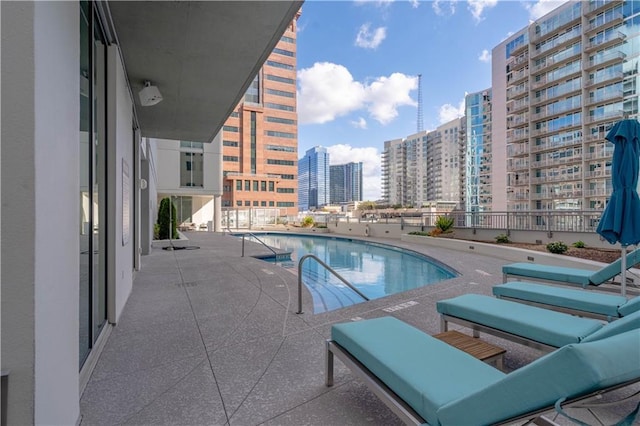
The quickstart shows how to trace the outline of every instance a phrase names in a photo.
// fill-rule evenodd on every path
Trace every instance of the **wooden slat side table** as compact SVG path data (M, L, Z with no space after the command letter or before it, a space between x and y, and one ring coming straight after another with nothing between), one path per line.
M462 333L454 330L451 330L432 336L448 344L469 354L482 361L489 363L495 362L496 368L502 371L503 369L503 361L506 350L497 346L493 345L482 340Z

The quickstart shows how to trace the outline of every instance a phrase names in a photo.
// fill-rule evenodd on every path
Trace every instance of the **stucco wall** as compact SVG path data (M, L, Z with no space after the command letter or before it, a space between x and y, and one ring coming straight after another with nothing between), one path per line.
M79 10L77 2L2 2L2 190L2 368L10 370L8 424L75 424L79 415L78 352L79 213L78 209L79 119Z

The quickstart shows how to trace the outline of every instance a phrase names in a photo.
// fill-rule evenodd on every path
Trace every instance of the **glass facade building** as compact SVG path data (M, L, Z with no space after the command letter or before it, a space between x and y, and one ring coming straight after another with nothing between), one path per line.
M491 102L492 92L490 88L483 91L470 94L465 97L466 139L466 146L464 172L465 180L464 203L466 212L477 212L490 211L492 202L492 161Z
M325 147L314 147L305 152L305 156L298 161L298 208L301 212L321 207L329 203L329 155Z
M343 203L355 201L362 201L363 176L362 173L363 162L353 163L330 166L330 203Z

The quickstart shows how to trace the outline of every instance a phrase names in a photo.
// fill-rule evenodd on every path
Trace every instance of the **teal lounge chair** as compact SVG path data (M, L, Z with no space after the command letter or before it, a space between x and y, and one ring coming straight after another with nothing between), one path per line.
M532 263L516 263L504 265L502 269L503 273L503 283L509 282L509 277L524 278L528 278L537 281L546 281L570 284L571 285L579 285L585 288L590 285L597 286L602 284L612 279L621 273L621 259L619 259L596 271L576 268L554 266ZM626 255L627 269L633 267L640 262L640 247Z
M545 351L549 351L570 344L601 338L605 335L611 335L634 329L640 333L640 311L633 312L620 319L606 324L601 321L589 318L584 318L542 308L500 299L489 296L473 294L467 294L437 302L437 311L441 314L441 331L447 331L449 321L472 329L476 338L480 331Z
M600 292L566 288L522 281L516 281L493 286L493 295L499 298L532 305L586 317L601 319L609 321L617 319L636 311L640 310L640 295L628 300L626 297L610 294L604 294Z
M397 415L407 424L441 426L481 425L519 422L524 423L534 419L542 420L538 424L556 424L539 415L554 408L554 404L561 408L565 399L569 403L600 396L610 390L637 383L640 379L640 331L634 330L586 343L568 345L508 374L502 372L475 358L393 317L392 316L333 325L330 338L326 345L326 385L333 386L334 356L341 360L360 379ZM631 424L636 412L627 417Z

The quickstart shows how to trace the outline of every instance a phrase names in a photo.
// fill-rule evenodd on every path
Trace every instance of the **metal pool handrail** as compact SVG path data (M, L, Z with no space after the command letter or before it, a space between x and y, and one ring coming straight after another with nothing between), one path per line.
M245 237L247 234L251 236L271 251L274 255L277 258L278 254L275 250L260 239L254 234L250 232L246 232L242 234L242 257L246 256L245 255Z
M318 262L322 266L330 272L360 296L367 301L371 300L345 279L337 272L314 254L306 254L300 258L298 265L298 309L297 314L303 314L302 307L302 266L304 261L308 258L312 258Z

